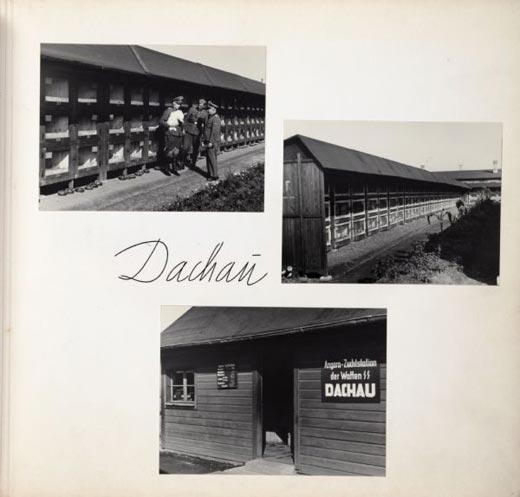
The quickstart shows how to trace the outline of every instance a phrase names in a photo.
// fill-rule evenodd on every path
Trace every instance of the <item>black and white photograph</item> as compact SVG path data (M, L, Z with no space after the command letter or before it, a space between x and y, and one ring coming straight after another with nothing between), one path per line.
M386 460L386 309L327 308L199 307L161 306L161 385L160 474L312 475L385 476Z
M282 283L384 283L462 285L499 285L501 188L502 178L502 125L497 123L286 121L284 129Z
M262 46L209 46L41 44L39 210L126 211L229 211L262 212L264 207L265 66L266 52Z

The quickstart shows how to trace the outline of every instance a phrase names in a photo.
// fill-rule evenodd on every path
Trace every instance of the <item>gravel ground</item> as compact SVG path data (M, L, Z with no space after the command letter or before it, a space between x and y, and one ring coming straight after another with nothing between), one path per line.
M173 175L167 176L161 171L152 169L149 173L131 180L122 181L116 178L105 181L102 187L92 190L65 196L59 196L55 194L47 196L40 196L40 210L63 210L98 211L102 210L115 211L154 211L159 210L161 206L171 203L178 198L190 195L207 184L205 173L205 159L200 159L197 165L197 171L185 169L177 176ZM219 174L222 179L227 175L247 168L258 162L264 162L264 143L223 153L219 156Z

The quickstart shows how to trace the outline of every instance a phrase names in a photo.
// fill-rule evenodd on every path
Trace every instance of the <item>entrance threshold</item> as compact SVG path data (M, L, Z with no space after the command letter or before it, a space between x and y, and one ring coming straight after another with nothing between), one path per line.
M244 466L237 467L222 471L217 474L238 474L261 475L296 475L294 465L281 462L272 459L258 458L247 462Z

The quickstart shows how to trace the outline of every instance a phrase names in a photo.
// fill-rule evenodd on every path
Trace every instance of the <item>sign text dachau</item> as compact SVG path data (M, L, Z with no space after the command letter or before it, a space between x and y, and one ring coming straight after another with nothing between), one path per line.
M340 361L326 361L321 371L321 392L322 402L335 403L379 403L381 398L380 387L380 368L377 361L366 359L344 359Z

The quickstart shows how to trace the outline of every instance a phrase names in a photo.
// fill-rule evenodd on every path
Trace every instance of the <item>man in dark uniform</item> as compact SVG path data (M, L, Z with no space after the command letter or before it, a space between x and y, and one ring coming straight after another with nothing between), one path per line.
M207 113L204 108L206 103L205 99L199 99L198 107L194 102L185 116L185 120L184 151L184 163L189 167L195 167L199 153L200 145L200 138L203 133L207 117Z
M209 116L207 122L204 134L207 151L206 156L208 172L208 180L219 180L218 176L217 155L219 151L221 135L221 120L217 113L218 106L212 102L208 102L208 112Z
M168 173L171 165L171 169L174 174L178 174L180 167L180 160L182 149L183 136L184 114L180 109L183 99L182 95L174 99L171 106L166 109L160 119L159 124L164 133L164 140L165 148L163 170Z
M197 143L197 150L199 151L205 136L205 130L207 123L209 115L207 109L207 103L205 99L199 99L199 105L197 117L197 125L199 132Z

